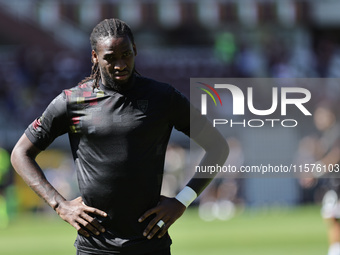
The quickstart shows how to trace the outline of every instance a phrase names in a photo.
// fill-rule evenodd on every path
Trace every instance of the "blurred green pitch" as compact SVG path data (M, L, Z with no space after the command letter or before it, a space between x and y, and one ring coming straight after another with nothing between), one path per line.
M252 211L249 210L237 215L229 221L216 220L209 222L205 222L200 219L195 208L188 209L182 217L170 230L173 241L172 250L172 255L223 255L227 254L240 255L279 255L283 254L298 255L318 255L327 253L327 247L326 226L320 216L320 208L316 206L310 206L290 209L272 209ZM70 255L75 254L74 242L76 234L72 227L57 217L39 215L20 215L10 224L8 228L0 231L0 254L5 255Z

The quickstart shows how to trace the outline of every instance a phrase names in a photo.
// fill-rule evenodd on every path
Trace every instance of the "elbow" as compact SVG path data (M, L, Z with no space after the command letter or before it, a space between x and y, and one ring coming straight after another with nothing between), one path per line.
M40 153L40 150L32 144L28 138L24 135L23 135L16 144L13 149L11 153L10 162L11 160L12 165L17 172L18 170L22 164L28 160L35 160L36 156Z
M16 146L15 146L12 151L10 157L10 161L12 165L14 165L17 157L17 150Z
M20 148L17 147L19 146L15 146L12 151L10 157L10 161L15 171L16 170L17 172L17 164L19 159L24 157L20 156Z
M30 152L30 147L28 142L24 139L26 137L22 136L16 144L13 149L10 156L10 161L15 171L17 172L19 171L21 167L19 167L25 163L22 162L26 162L27 158L32 158L32 156Z
M219 165L223 165L227 159L229 155L229 146L226 140L225 139L221 139L218 141L216 141L209 146L210 147L206 149L206 152L211 155L214 155L214 157L216 161Z

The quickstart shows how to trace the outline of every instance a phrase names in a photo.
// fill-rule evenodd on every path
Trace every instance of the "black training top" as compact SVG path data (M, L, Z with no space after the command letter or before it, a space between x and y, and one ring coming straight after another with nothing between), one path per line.
M25 133L33 144L43 151L55 138L65 133L69 134L72 152L75 161L80 192L86 205L100 209L108 213L108 217L104 218L96 217L105 228L106 232L98 236L92 235L88 238L78 235L76 245L79 250L92 252L130 254L140 254L169 247L171 243L171 238L167 235L160 239L156 237L150 240L142 236L143 231L151 219L142 223L138 222L139 217L149 209L157 205L159 199L161 187L165 154L171 131L173 127L189 135L189 124L190 108L188 100L179 92L170 85L158 82L144 77L136 76L131 88L121 93L108 89L101 84L99 89L92 89L93 80L63 92L51 102L41 117L35 120L27 129Z

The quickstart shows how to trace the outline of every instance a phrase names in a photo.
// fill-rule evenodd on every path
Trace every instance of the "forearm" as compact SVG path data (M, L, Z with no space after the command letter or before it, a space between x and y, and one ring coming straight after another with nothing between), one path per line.
M223 166L229 154L229 147L226 140L220 132L215 128L212 125L209 121L194 110L192 115L197 116L192 118L191 123L190 135L193 140L206 152L199 164L199 168L219 165ZM204 172L196 171L194 175L183 190L175 197L187 207L197 196L199 196L214 178L217 175L209 172Z
M183 190L177 194L176 199L180 202L186 207L187 207L198 197L214 178L217 175L209 173L208 175L196 172L189 182ZM212 165L211 163L220 165L224 164L228 154L228 148L226 145L226 149L225 153L221 152L215 154L207 153L201 162L200 166L207 166Z
M27 149L27 141L25 137L22 137L14 148L11 157L11 161L13 166L16 171L23 179L28 186L50 206L55 210L62 201L65 201L65 199L48 181L45 176L43 172L35 160L35 158L40 151L33 149Z
M205 167L219 165L223 165L225 162L229 153L229 148L226 142L222 141L222 143L220 140L218 148L213 148L207 149L205 156L202 159L199 165L201 167ZM187 186L191 187L196 193L198 197L201 193L209 184L215 177L217 173L212 173L208 172L204 173L200 172L196 172L192 178L188 183Z

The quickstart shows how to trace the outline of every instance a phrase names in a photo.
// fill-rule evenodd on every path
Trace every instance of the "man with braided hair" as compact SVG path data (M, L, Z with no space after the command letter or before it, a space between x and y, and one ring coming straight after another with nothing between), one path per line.
M75 87L65 90L51 102L42 115L29 126L14 148L11 159L14 167L29 186L53 208L61 218L73 226L79 232L75 244L78 255L87 254L136 254L163 255L170 254L171 240L166 230L183 214L186 208L204 189L214 177L202 178L196 174L174 199L160 195L166 149L173 126L193 139L206 151L200 165L210 165L223 164L228 154L228 147L223 138L195 109L191 115L194 122L190 127L190 104L184 96L171 86L139 75L135 70L134 64L137 52L132 33L128 25L117 19L109 19L101 22L94 28L90 38L92 50L92 60L93 64L91 76L85 79ZM54 139L64 133L68 133L77 173L79 188L81 196L68 202L46 179L42 171L35 161L36 156L50 145Z

